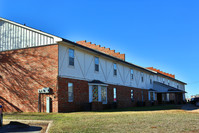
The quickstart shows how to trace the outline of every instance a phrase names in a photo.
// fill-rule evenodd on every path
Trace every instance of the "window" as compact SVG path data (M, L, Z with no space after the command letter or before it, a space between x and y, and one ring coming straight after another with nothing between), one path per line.
M179 87L179 85L177 85L177 90Z
M141 92L142 100L143 102L144 100L143 93L143 89Z
M113 89L113 94L114 102L116 102L117 101L116 96L116 88Z
M99 58L97 57L95 57L95 71L97 71L98 73L99 69Z
M150 100L153 101L154 100L153 93L154 92L150 92Z
M142 83L144 80L143 76L143 72L141 72L141 79Z
M74 66L74 50L73 49L69 49L69 65Z
M152 84L152 79L150 79L150 84Z
M133 95L133 90L131 90L131 100L133 101L134 100Z
M96 85L94 85L92 89L92 95L93 93L92 101L98 101L98 86Z
M103 104L106 104L107 102L107 88L104 86L102 86L101 89L101 100Z
M114 63L114 74L116 77L117 73L117 64Z
M168 80L168 85L170 85L170 80Z
M162 96L162 101L167 101L166 93L163 93Z
M131 69L131 79L133 79L133 69Z
M163 77L163 83L165 83L165 79Z
M73 83L68 83L68 102L73 102Z

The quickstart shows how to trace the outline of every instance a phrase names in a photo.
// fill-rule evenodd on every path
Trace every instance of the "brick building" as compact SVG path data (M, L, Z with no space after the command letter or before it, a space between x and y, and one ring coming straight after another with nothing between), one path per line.
M186 83L176 79L174 75L161 71L152 67L146 68L125 61L125 55L105 47L84 41L73 42L32 28L8 20L0 17L0 101L4 107L4 111L11 112L17 111L20 112L62 112L86 110L99 110L109 108L120 108L145 105L148 106L155 104L170 103L182 103L186 96L184 96Z

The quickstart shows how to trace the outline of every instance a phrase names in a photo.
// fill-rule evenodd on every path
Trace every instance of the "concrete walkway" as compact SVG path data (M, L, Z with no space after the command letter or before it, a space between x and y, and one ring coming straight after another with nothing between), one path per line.
M199 107L194 106L196 105L190 104L184 104L186 105L182 106L182 109L186 111L194 112L198 112L199 114Z

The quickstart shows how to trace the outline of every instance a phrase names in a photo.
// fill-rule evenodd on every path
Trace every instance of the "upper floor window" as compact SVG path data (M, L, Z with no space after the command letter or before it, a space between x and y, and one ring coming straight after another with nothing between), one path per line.
M141 72L141 81L144 82L143 72Z
M177 90L179 87L179 85L177 85Z
M115 103L117 101L116 96L117 98L116 93L116 88L113 88L113 98Z
M69 49L69 65L74 66L74 49Z
M150 84L152 84L152 79L150 79Z
M168 80L168 85L170 85L170 80Z
M99 58L97 57L95 57L95 71L99 71Z
M113 65L114 69L114 75L117 75L117 64L114 63L114 67Z
M68 102L73 102L73 83L68 83Z
M133 69L131 69L131 79L133 79Z
M165 79L163 77L163 83L165 83Z

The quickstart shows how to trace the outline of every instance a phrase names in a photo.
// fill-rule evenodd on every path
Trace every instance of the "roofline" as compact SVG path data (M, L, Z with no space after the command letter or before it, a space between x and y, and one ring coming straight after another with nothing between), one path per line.
M1 20L12 24L18 26L32 31L37 32L41 34L43 34L50 37L56 37L57 39L62 39L62 38L51 34L37 29L24 25L10 20L0 17L0 22ZM61 40L57 40L59 41Z
M175 80L186 85L188 84L179 80L168 76L157 72L157 75L160 75L166 77L170 79Z
M79 44L75 42L73 42L69 40L62 38L63 42L72 43L74 45L90 51L100 54L107 57L123 63L137 68L148 72L154 74L160 75L171 79L174 80L175 80L186 85L188 83L185 83L181 81L176 79L162 74L152 70L142 67L126 61L120 59L107 54L101 52L94 49L89 48L85 46Z
M76 43L66 39L62 38L63 40L63 42L72 43L74 45L82 48L88 50L102 55L115 60L123 63L137 68L140 69L144 70L150 73L153 73L154 75L154 72L143 67L130 63L126 61L120 59L107 54L101 52L87 47Z

